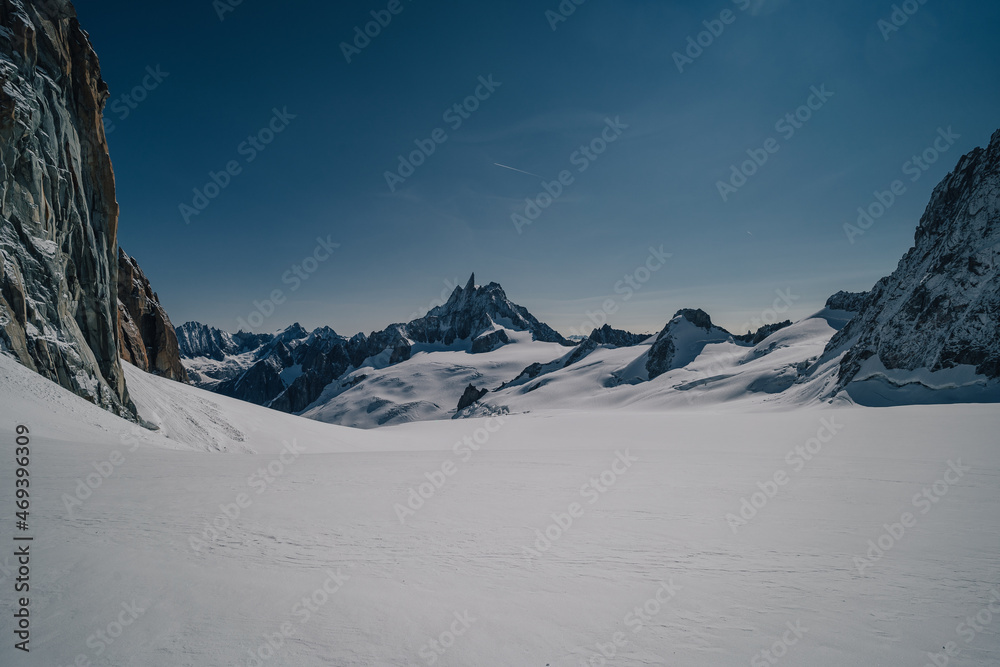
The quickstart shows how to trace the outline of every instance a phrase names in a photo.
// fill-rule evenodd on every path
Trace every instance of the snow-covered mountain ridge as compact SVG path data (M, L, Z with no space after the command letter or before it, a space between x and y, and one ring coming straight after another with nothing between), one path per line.
M969 152L935 190L916 232L914 247L902 258L895 272L864 293L834 293L819 312L798 322L773 322L737 336L713 324L709 315L698 308L681 308L655 337L602 327L574 345L509 299L497 283L476 287L474 279L421 319L348 339L332 334L308 333L298 326L260 339L244 333L229 335L189 323L178 336L183 342L198 332L200 356L190 356L184 363L193 378L221 393L328 422L360 427L374 427L407 421L522 412L579 405L620 406L638 402L653 409L725 402L776 407L842 400L870 405L1000 401L1000 130L986 148ZM261 344L251 352L234 342L251 338ZM181 348L195 353L196 345L183 343ZM224 343L230 351L218 359Z
M415 352L433 349L460 350L469 354L485 354L517 341L569 346L569 341L533 316L527 309L510 301L498 283L476 286L474 274L464 287L457 287L445 303L432 309L424 316L406 323L392 324L384 330L346 338L326 326L309 333L297 323L275 334L226 333L191 321L177 328L185 367L196 385L227 395L288 412L299 412L311 405L325 390L328 395L337 391L330 385L353 370L366 367L378 369L408 361ZM366 379L356 374L349 380L350 388Z

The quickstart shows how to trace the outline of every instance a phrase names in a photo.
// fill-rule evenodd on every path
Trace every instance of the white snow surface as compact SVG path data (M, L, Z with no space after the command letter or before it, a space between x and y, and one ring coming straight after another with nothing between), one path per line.
M411 358L404 362L392 365L377 364L367 365L328 385L318 399L301 414L311 419L360 428L370 428L418 420L446 419L454 415L463 390L469 383L481 388L493 389L516 376L530 363L544 363L566 354L573 349L554 343L533 341L530 333L506 329L511 342L491 352L471 354L471 341L460 341L451 346L415 343ZM352 384L352 380L365 375L364 382Z
M31 653L13 649L13 520L0 523L5 548L0 554L0 665L287 666L429 665L495 666L604 664L598 654L620 640L608 665L925 665L951 641L961 652L949 665L1000 665L1000 605L1000 414L994 404L878 408L820 406L764 410L750 402L721 403L725 381L688 406L650 409L642 392L605 410L592 403L549 408L502 418L426 421L366 431L333 426L243 403L126 368L129 389L144 418L161 426L158 433L139 430L0 355L0 411L9 446L17 423L31 430ZM444 483L402 524L396 510L429 476ZM104 462L123 459L87 498L67 512L66 501ZM807 331L789 331L760 377L773 379L790 347L812 345ZM13 450L6 446L0 473L3 514L13 514ZM538 535L565 517L575 502L582 510L552 543L531 556ZM739 515L743 500L758 502L757 514L733 532L726 514ZM860 573L855 560L880 539L889 548ZM895 539L885 534L906 512L916 519ZM628 363L624 350L598 350L608 365ZM235 519L223 518L241 495L251 500ZM275 650L264 648L285 623L290 632ZM227 526L213 539L206 529L213 521ZM581 493L593 479L606 491ZM304 451L290 456L284 442L293 442ZM272 470L261 490L260 468ZM435 654L430 640L450 646ZM307 619L301 599L313 598ZM455 615L471 619L467 631ZM554 381L536 392L557 390Z

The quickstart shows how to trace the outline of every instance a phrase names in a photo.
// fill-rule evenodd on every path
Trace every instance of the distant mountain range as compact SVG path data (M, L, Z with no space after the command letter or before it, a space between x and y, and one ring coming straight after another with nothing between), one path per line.
M327 326L309 332L297 324L275 333L225 332L192 321L175 329L138 262L117 247L118 212L114 179L101 117L108 94L96 56L69 2L25 3L23 10L1 14L2 28L18 57L7 63L0 98L0 163L5 173L0 234L0 352L96 404L128 419L139 420L126 384L122 360L145 371L278 410L347 425L373 427L406 421L573 406L641 405L656 410L722 401L743 401L756 406L847 400L869 405L953 401L999 401L1000 374L1000 130L986 147L967 153L936 189L918 226L914 243L893 273L864 294L836 293L818 313L798 322L773 322L753 332L733 334L713 324L708 314L697 308L680 309L655 336L604 327L571 342L510 299L498 283L477 286L474 277L426 316L365 335L342 336ZM52 168L38 169L38 156L47 156Z
M599 371L589 384L574 385L569 395L587 401L593 394L648 383L686 393L683 403L690 404L692 395L727 394L730 401L766 397L767 402L830 400L840 397L872 405L960 400L994 400L1000 359L997 192L1000 188L1000 131L987 147L962 158L956 171L937 188L918 229L914 244L893 275L882 280L868 293L835 293L818 314L801 322L770 322L754 332L733 334L714 324L701 309L681 309L656 336L603 327L570 342L507 297L498 283L477 287L473 278L426 317L348 339L322 328L310 333L296 325L274 335L228 334L192 322L177 328L184 365L198 386L277 409L354 426L375 426L413 419L439 418L513 409L504 399L533 393L530 401L514 400L523 410L561 404L537 391L586 365ZM778 347L801 347L801 357L761 375L756 365ZM494 357L505 359L529 354L541 356L505 377L490 371ZM439 364L409 363L415 353L425 353ZM717 357L713 368L700 370L707 355ZM672 404L672 398L659 396L660 404Z
M218 393L288 412L300 412L317 399L327 386L351 370L367 366L384 367L409 360L415 347L439 346L481 355L511 342L509 332L528 332L533 340L569 347L571 343L530 314L526 309L511 302L497 283L477 287L473 275L465 287L456 288L446 303L431 310L425 316L407 323L393 324L381 331L345 337L325 326L310 332L295 324L275 334L228 333L189 321L176 329L180 350L189 374L195 384Z

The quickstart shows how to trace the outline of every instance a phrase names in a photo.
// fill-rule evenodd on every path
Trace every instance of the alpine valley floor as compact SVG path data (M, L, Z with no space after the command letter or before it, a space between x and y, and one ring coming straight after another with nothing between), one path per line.
M142 432L0 355L0 391L8 434L17 422L29 426L31 441L31 653L14 651L12 597L3 595L1 664L163 666L493 665L564 666L607 665L906 665L945 664L945 647L960 651L947 665L1000 665L1000 454L1000 413L993 404L886 408L818 407L756 412L722 406L685 411L553 410L489 419L426 421L364 432L286 415L127 369L130 390L145 418L160 423L160 433ZM0 558L4 587L13 587L15 557L8 547ZM13 488L13 464L0 465L0 486ZM412 513L400 510L421 490L427 497ZM14 529L12 520L2 522L6 545Z

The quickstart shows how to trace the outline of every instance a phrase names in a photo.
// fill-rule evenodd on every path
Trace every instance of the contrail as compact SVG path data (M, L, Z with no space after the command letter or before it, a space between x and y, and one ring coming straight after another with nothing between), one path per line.
M500 167L514 171L533 176L540 179L544 178L536 174L515 168L505 165L498 163L494 163L494 165Z

